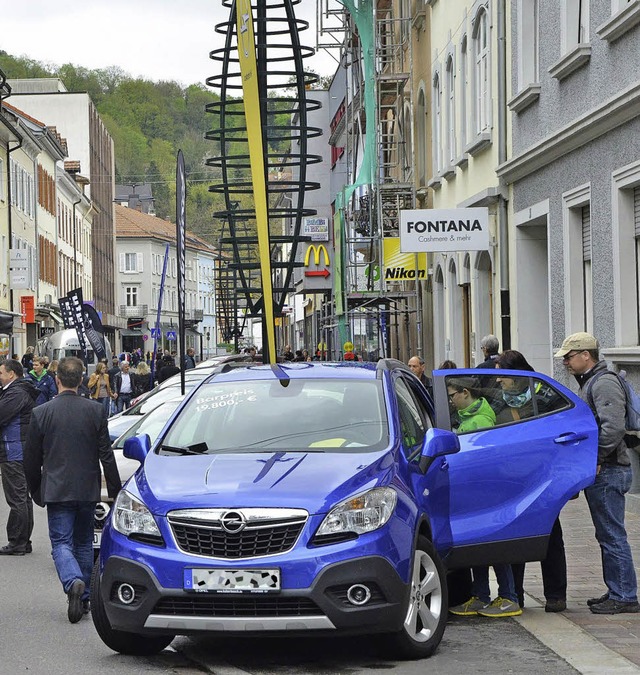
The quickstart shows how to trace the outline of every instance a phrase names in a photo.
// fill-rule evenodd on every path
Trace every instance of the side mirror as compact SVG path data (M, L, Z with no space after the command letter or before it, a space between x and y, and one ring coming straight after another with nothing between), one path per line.
M144 435L130 437L125 441L123 449L123 454L126 458L138 461L142 464L150 450L151 444L150 438L148 434L142 434Z
M456 453L460 450L460 444L459 439L456 434L450 431L434 428L427 430L424 441L419 462L420 469L425 472L436 458Z

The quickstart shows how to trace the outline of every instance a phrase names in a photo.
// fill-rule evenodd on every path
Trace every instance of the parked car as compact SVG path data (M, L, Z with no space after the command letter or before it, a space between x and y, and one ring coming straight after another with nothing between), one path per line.
M370 363L291 363L275 367L255 365L214 373L189 394L154 441L140 434L126 440L123 455L142 464L117 498L103 533L91 597L93 621L103 642L113 650L127 654L151 654L163 649L175 636L251 632L263 634L380 633L397 658L429 657L441 641L447 618L447 570L481 564L544 559L551 528L565 502L595 479L598 431L589 407L562 385L542 374L491 370L440 370L433 373L434 402L407 367L393 360ZM484 427L462 432L461 416L450 408L449 401L472 392L487 402ZM517 416L509 409L521 403Z

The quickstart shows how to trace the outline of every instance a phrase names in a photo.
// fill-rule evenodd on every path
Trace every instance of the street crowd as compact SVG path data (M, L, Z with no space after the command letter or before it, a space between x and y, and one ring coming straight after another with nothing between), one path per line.
M180 370L171 352L162 353L154 365L155 377L141 351L114 358L111 367L102 361L88 378L81 360L72 356L57 363L35 355L30 348L21 360L14 358L0 362L0 464L3 492L10 510L6 526L8 543L0 548L0 556L23 556L32 553L33 503L46 508L53 560L68 603L68 620L76 624L89 610L89 589L93 560L93 516L100 492L102 466L109 496L115 498L122 485L110 443L107 424L108 415L127 409L132 399ZM628 452L635 452L633 438L626 435L625 422L626 393L618 378L600 358L598 340L587 332L569 335L555 355L577 381L581 398L591 407L598 425L598 455L595 482L584 490L601 553L605 592L587 602L594 614L638 613L637 581L625 526L625 496L633 480ZM475 567L450 573L450 613L460 616L512 617L522 613L524 602L524 565L497 564L492 566L498 582L498 597L490 600L489 567ZM457 433L495 426L497 415L481 394L478 377L456 378L447 383L449 403L456 416ZM566 610L567 564L560 518L553 525L546 559L541 562L547 613ZM489 334L481 342L485 359L477 368L534 371L524 356L513 349L500 353L498 338ZM524 391L513 391L513 377L497 377L503 391L506 413L517 421L531 401ZM428 390L432 390L422 357L413 356L407 364ZM287 361L321 360L325 355L319 352L312 357L306 349L293 352L287 344L281 358ZM185 368L195 367L194 349L187 350ZM260 359L254 346L245 351L254 360ZM457 368L450 360L439 368ZM538 406L549 395L542 389Z

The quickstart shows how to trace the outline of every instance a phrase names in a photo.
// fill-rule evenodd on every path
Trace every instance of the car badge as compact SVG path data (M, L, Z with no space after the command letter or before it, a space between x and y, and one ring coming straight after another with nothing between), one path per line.
M227 533L234 534L241 532L246 526L246 520L243 514L237 511L227 511L221 515L221 526Z

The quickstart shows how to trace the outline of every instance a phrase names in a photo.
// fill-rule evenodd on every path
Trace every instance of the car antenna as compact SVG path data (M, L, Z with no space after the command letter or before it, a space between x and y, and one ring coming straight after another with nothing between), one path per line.
M276 363L277 364L271 364L271 368L274 374L278 379L280 383L283 387L289 386L290 380L289 376L282 366Z

